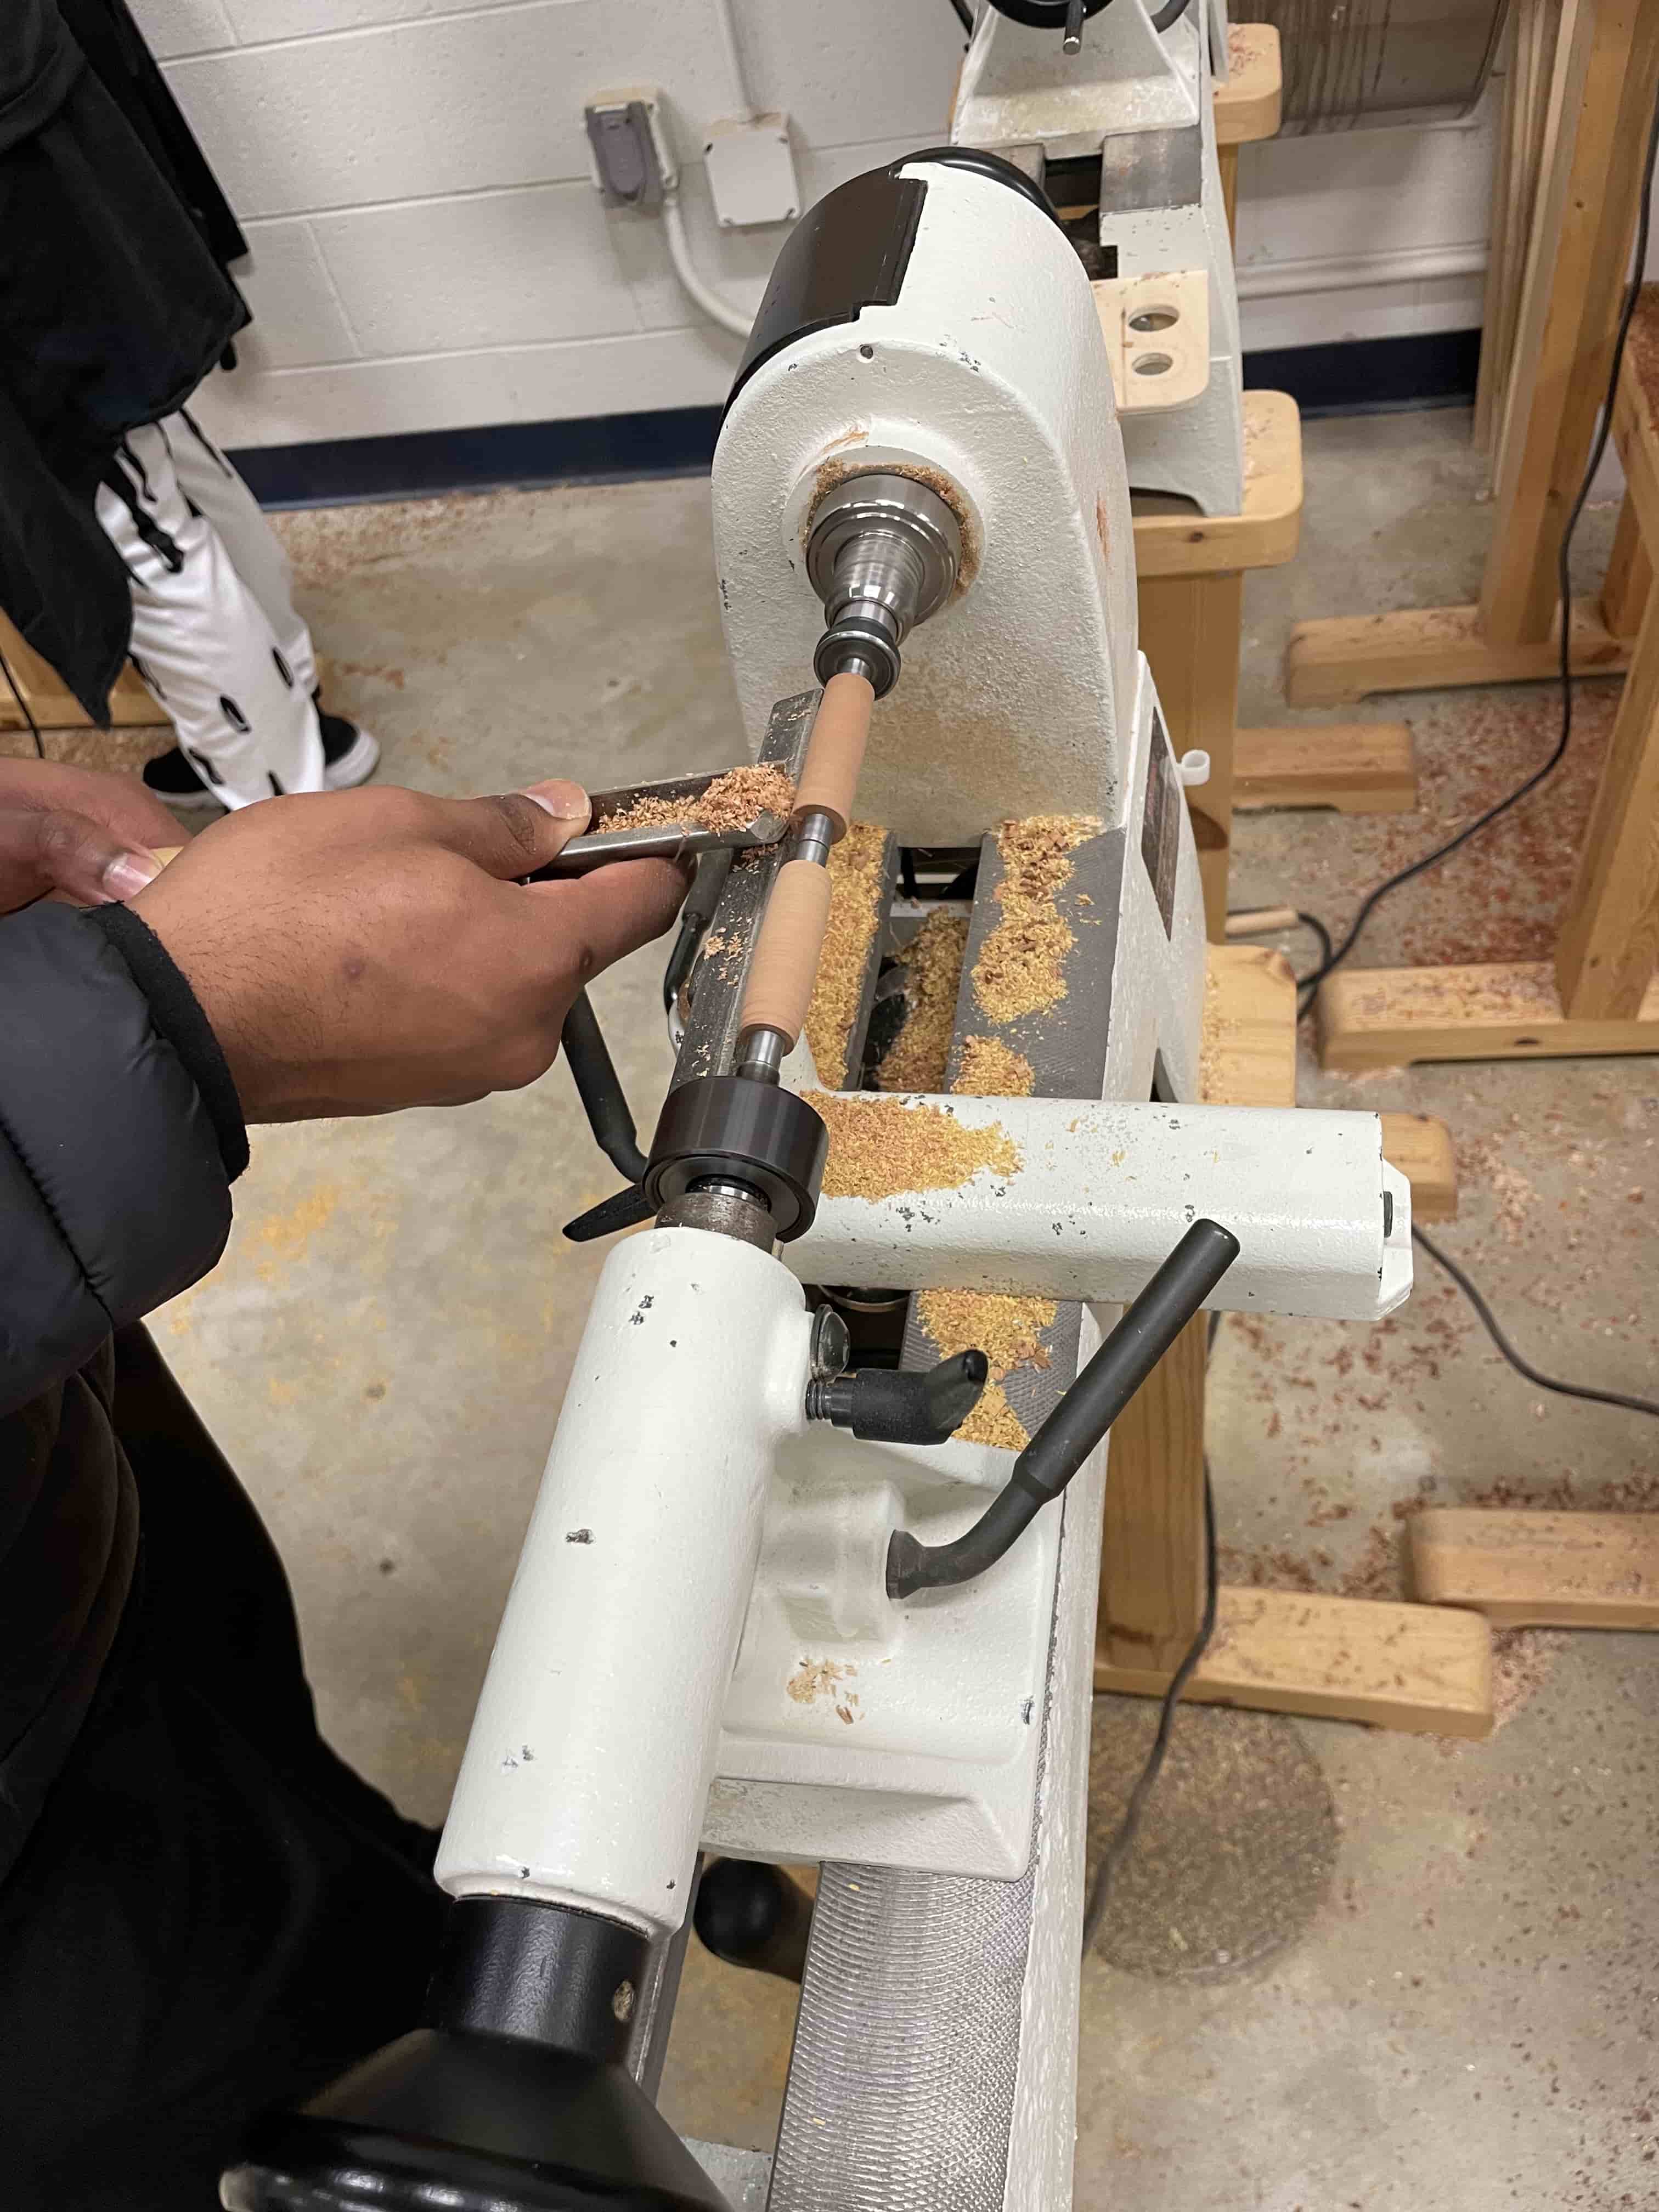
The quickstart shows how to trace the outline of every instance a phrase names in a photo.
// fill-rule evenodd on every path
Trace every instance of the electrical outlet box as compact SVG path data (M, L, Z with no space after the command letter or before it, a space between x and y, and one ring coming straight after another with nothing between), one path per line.
M592 94L584 109L592 176L607 208L656 209L678 179L662 123L660 96L655 87L630 87Z
M793 157L787 114L775 112L758 115L750 120L720 121L712 125L703 149L717 222L723 228L744 228L794 221L800 213L800 195Z

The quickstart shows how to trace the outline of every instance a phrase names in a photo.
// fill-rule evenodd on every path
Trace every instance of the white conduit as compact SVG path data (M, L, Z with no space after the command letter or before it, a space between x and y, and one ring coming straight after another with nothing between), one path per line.
M750 96L732 15L732 0L713 0L716 21L737 100L736 117L744 122L752 121L755 112Z
M692 262L678 191L664 198L662 212L665 232L672 260L678 279L690 298L711 320L734 335L745 339L750 334L752 319L726 301L700 275Z

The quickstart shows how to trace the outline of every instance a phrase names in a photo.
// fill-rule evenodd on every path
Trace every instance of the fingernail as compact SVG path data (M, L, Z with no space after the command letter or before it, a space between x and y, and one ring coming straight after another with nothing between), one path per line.
M125 851L106 866L100 881L112 900L124 900L134 896L161 873L161 864L153 854L141 848Z
M526 788L524 793L555 819L562 822L579 821L586 823L592 811L590 797L580 786L565 780L548 780Z

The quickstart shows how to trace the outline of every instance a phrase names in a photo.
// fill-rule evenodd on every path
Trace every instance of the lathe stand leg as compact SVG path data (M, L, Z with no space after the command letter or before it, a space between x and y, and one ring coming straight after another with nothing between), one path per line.
M1209 781L1187 793L1204 891L1206 934L1213 943L1224 939L1233 802L1234 759L1243 574L1236 572L1142 578L1139 586L1139 640L1152 668L1176 757L1194 748L1207 751L1212 763Z
M1101 1658L1121 1668L1174 1672L1197 1633L1204 1607L1203 1448L1207 1315L1192 1322L1113 1427L1109 1449L1103 1526L1097 1648Z

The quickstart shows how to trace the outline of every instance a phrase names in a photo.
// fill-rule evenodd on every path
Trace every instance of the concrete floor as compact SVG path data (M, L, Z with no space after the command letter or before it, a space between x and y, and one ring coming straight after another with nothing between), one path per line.
M1659 2203L1655 1709L1659 1641L1584 1633L1518 1638L1504 1656L1508 1723L1487 1746L1464 1749L1334 1723L1278 1723L1310 1752L1337 1808L1336 1870L1298 1941L1259 1965L1193 1979L1091 1962L1085 1976L1076 2199L1087 2207L1455 2212ZM291 1568L323 1717L339 1747L424 1820L441 1818L601 1252L563 1244L559 1224L612 1187L561 1067L531 1091L454 1113L259 1132L228 1255L213 1278L159 1316L159 1340L265 1511ZM667 482L319 513L284 519L334 696L380 733L389 777L445 793L501 788L557 772L597 785L738 758L741 747L713 592L705 483ZM1401 1589L1401 1517L1419 1498L1659 1504L1656 1436L1638 1416L1541 1396L1503 1367L1452 1288L1425 1267L1410 1306L1382 1328L1230 1322L1217 1347L1209 1437L1229 1577L1383 1595ZM1650 1060L1413 1070L1339 1082L1304 1066L1304 1102L1422 1108L1448 1118L1465 1170L1462 1218L1444 1231L1524 1347L1559 1373L1633 1389L1653 1388L1657 1274L1647 1217L1659 1085ZM1249 582L1242 720L1285 720L1276 672L1291 619L1472 597L1488 526L1463 415L1447 413L1310 424L1304 557ZM1391 820L1284 814L1239 824L1234 903L1297 901L1342 924L1360 890L1548 750L1557 707L1538 687L1374 703L1413 722L1423 773L1422 811ZM1386 907L1361 946L1360 964L1544 954L1617 689L1586 684L1572 763L1521 820ZM792 1991L713 1965L694 1946L664 2088L665 2109L687 2130L756 2146L770 2141L787 2060ZM670 1066L655 1004L660 953L647 952L594 993L630 1094L647 1122ZM1583 526L1586 574L1595 574L1612 519L1597 511ZM1218 1716L1182 1723L1177 1755L1196 1756Z

